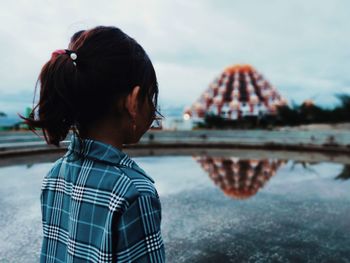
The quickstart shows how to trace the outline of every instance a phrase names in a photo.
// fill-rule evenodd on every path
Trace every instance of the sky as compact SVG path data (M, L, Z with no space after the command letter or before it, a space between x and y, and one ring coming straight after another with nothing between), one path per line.
M252 65L270 81L289 102L300 103L307 99L312 99L318 104L325 107L334 107L337 103L336 94L345 93L350 95L350 17L348 13L350 9L350 1L344 0L216 0L137 0L127 1L115 0L53 1L33 0L27 1L19 0L13 1L1 0L0 19L0 110L10 114L24 111L25 107L32 105L35 84L42 65L48 60L54 50L66 48L70 37L76 31L93 27L97 25L112 25L120 28L139 42L150 56L156 70L160 89L159 98L161 109L180 108L191 105L217 76L228 66L240 63L247 63Z

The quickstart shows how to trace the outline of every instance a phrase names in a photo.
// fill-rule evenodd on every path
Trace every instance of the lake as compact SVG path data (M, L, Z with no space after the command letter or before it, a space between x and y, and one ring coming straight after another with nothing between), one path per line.
M205 153L199 153L191 155L135 157L133 159L155 180L162 204L162 232L166 250L167 262L350 262L350 166L348 162L293 160L276 155L250 158L246 153L242 154L238 151L222 154L218 151L213 155ZM39 163L0 167L0 227L1 231L0 248L0 262L38 262L42 236L40 207L39 198L42 178L52 166L51 162Z

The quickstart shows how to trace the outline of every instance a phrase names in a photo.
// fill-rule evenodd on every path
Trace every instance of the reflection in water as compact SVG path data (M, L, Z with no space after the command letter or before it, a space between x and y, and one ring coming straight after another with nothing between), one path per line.
M297 161L293 161L291 168L291 171L295 171L294 170L297 165L301 165L305 170L310 172L313 173L318 173L311 167L314 165L316 165L320 163L318 162L313 162Z
M295 166L299 164L306 170L310 171L311 172L316 173L316 172L312 167L312 166L320 164L319 162L313 162L297 161L293 161L293 163L291 167L291 170L294 170ZM336 180L340 179L341 180L346 180L350 179L350 165L346 164L345 163L342 170L335 178Z
M334 179L336 179L346 180L350 179L350 165L344 165L342 172Z
M246 199L255 195L276 172L285 161L281 160L270 160L266 159L262 160L253 160L241 159L234 157L229 158L225 157L197 156L192 157L199 163L205 171L209 173L209 177L213 180L216 185L218 185L225 194L235 199Z

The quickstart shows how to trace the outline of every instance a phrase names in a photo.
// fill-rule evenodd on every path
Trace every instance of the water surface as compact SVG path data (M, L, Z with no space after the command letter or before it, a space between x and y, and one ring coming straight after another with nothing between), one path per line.
M155 180L161 200L163 212L162 229L168 262L350 262L350 193L349 166L345 164L326 162L307 163L273 158L257 159L248 159L239 155L229 156L224 157L203 155L185 156L137 157L133 159ZM51 167L51 162L31 165L22 165L0 168L0 230L0 262L38 262L41 242L41 219L39 197L42 178Z

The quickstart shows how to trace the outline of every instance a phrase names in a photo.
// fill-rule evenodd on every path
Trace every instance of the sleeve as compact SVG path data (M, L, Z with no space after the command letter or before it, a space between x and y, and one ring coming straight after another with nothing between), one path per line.
M163 242L161 234L160 223L161 225L161 208L159 199L157 197L149 196L139 196L128 208L121 216L118 221L116 227L116 259L118 263L127 262L152 262L156 263L161 262L165 262L165 254Z

